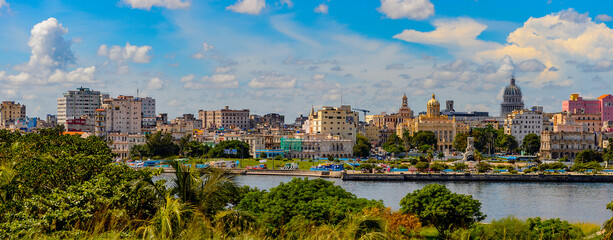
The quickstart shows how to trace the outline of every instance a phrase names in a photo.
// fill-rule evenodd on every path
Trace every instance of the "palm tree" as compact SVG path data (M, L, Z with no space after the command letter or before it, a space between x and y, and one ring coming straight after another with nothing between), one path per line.
M225 170L216 168L200 169L196 169L194 165L188 167L176 161L170 161L169 164L175 170L174 187L171 191L179 196L182 202L191 204L203 214L208 217L213 217L215 213L225 208L227 204L233 202L232 200L239 194L238 189L233 181L232 176Z
M191 210L190 206L181 202L180 200L173 197L167 193L165 197L165 202L158 210L156 214L152 219L148 221L148 224L136 230L142 233L143 239L147 238L152 239L170 239L179 234L182 230L185 223L184 218Z

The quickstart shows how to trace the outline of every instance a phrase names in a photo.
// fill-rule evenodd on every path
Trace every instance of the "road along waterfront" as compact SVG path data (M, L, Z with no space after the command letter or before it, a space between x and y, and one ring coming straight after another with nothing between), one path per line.
M432 183L437 183L445 185L453 192L471 195L482 203L482 210L487 216L485 222L511 215L524 219L529 217L558 218L572 222L589 222L601 224L612 216L611 211L606 210L606 204L613 201L613 183L583 183L551 182L505 182L421 181L343 181L338 178L326 178L359 197L370 199L383 200L385 205L395 210L399 209L399 202L406 194L422 188L426 185ZM238 175L234 178L239 185L246 185L263 189L269 189L278 185L282 182L290 182L293 176L255 175Z

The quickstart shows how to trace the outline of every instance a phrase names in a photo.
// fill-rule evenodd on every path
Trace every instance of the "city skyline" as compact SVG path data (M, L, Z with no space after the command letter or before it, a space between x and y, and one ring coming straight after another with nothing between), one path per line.
M25 3L8 0L0 0L0 52L3 56L0 60L0 99L18 102L28 106L28 116L39 117L56 113L56 101L64 92L82 86L113 95L132 95L149 96L158 100L158 112L167 112L171 116L225 107L250 109L256 114L275 112L287 116L288 121L301 114L307 115L312 106L341 106L341 91L343 104L370 110L371 114L395 112L401 104L402 94L407 93L409 107L416 112L423 112L431 94L435 92L439 101L454 100L457 111L489 111L491 116L498 116L503 91L513 73L522 90L526 109L534 105L544 106L545 111L556 112L572 92L593 99L609 92L613 61L607 58L613 51L613 34L611 17L605 14L613 9L603 1L570 4L554 1L501 3L497 1L479 1L451 2L420 0L373 1L358 5L345 1L300 2L289 0L244 0L232 1L130 0L78 3L55 1L29 1Z

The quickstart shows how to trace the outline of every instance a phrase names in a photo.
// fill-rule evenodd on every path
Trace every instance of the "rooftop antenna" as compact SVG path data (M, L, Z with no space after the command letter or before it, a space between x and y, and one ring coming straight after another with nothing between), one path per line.
M139 80L137 80L137 93L136 96L138 100L139 97Z
M343 104L343 99L342 88L340 91L341 97L340 95L341 107Z

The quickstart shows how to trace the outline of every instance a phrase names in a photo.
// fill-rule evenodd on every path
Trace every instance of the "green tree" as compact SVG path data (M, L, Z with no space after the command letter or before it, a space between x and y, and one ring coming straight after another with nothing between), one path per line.
M513 153L518 147L518 143L514 136L506 134L499 134L496 140L496 147L503 151L505 151L509 154Z
M237 186L235 185L231 175L223 169L214 168L198 169L193 165L188 167L176 161L169 161L169 163L175 171L173 181L175 186L170 192L178 195L182 202L193 206L203 214L209 218L213 217L216 213L222 210L230 203L237 203L233 200L239 195Z
M145 144L149 150L150 156L154 156L167 157L179 154L179 146L173 142L173 136L169 133L165 133L165 134L159 131L154 134L150 134L146 135L146 142Z
M389 136L387 142L382 145L384 150L389 153L396 154L403 152L404 152L403 141L403 140L394 133Z
M579 163L596 162L603 162L603 154L594 150L583 150L576 155L575 159L575 163Z
M533 133L530 133L524 137L522 148L526 154L531 155L533 155L539 152L541 144L541 141L539 136Z
M137 158L137 157L142 160L143 157L146 156L150 156L151 154L147 146L148 145L134 145L130 150L130 158L133 159Z
M428 169L430 165L428 162L418 162L415 166L417 170L423 172L427 170L428 170Z
M433 171L438 172L442 171L448 168L448 166L446 164L442 163L435 162L430 165L430 169Z
M476 166L477 171L481 173L484 173L492 169L492 165L484 161L481 161L477 163Z
M281 184L267 191L260 191L248 193L238 206L238 209L250 212L263 221L269 235L276 236L281 227L289 223L294 219L300 219L309 218L315 225L328 224L336 224L353 213L358 213L363 209L369 207L382 207L383 205L381 201L368 200L363 198L358 198L353 194L330 182L322 179L315 179L311 180L298 178L293 178L291 182Z
M431 145L434 149L435 148L437 144L437 139L434 133L430 131L419 131L414 134L412 141L413 139L413 146Z
M458 162L459 163L454 163L453 167L452 165L452 170L457 171L463 171L467 169L468 169L468 165L464 163Z
M453 141L453 146L456 150L461 152L465 152L467 145L467 137L470 135L467 133L462 132L457 134L456 135Z
M356 143L353 148L353 150L354 156L359 157L367 157L370 155L371 145L370 141L364 136L361 134L357 134L356 137Z
M180 138L179 143L178 145L180 150L180 154L183 156L186 156L186 152L188 151L188 144L189 144L192 137L192 135L190 134L186 134Z
M480 210L481 204L478 200L474 199L469 195L458 194L450 192L444 185L434 184L429 184L423 188L408 194L401 200L400 204L402 212L416 215L422 223L433 225L438 230L439 234L443 239L447 239L450 233L459 228L468 228L477 222L484 220L486 217Z
M222 141L213 148L209 152L210 157L217 158L226 157L241 158L245 158L249 157L249 148L250 148L248 144L242 141L236 140L225 140L227 141ZM236 148L236 154L231 154L233 153L228 154L225 150L231 150Z
M195 157L202 157L206 155L211 148L210 146L204 144L197 141L190 141L187 146L186 155L186 156Z
M404 143L404 148L407 153L411 148L415 147L411 144L413 144L413 140L412 135L408 130L404 130L402 134L402 138Z

